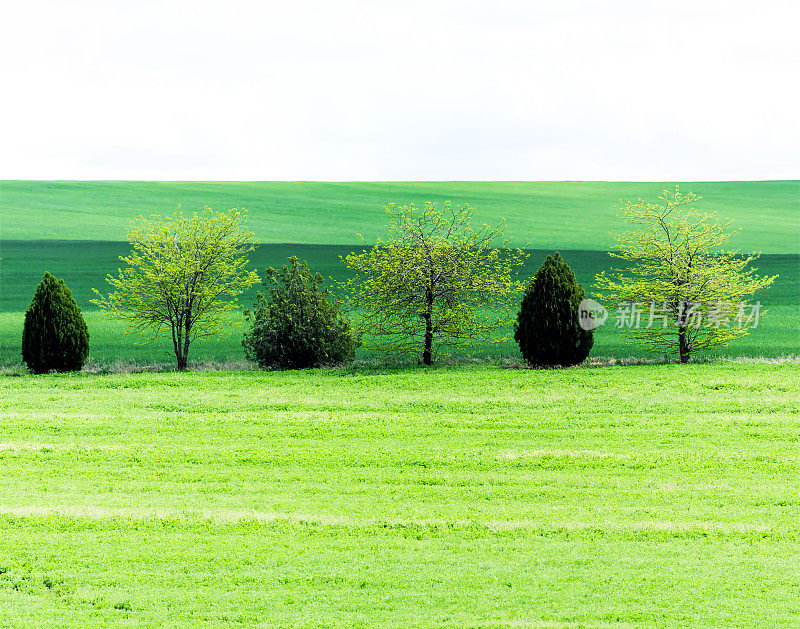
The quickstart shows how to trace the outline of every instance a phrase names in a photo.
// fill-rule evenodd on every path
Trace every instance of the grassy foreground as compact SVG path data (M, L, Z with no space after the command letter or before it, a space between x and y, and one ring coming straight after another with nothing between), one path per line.
M43 376L0 377L0 623L4 626L87 626L113 623L185 625L542 626L624 624L636 626L797 626L800 622L800 524L798 517L800 365L754 363L593 368L536 371L475 367L387 370Z

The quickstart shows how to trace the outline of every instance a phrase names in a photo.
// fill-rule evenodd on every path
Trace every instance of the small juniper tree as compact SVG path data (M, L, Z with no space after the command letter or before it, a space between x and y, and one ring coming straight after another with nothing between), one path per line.
M267 290L266 294L259 292L253 311L245 313L247 319L252 322L252 327L244 336L243 343L247 357L265 368L298 369L353 362L354 356L354 345L348 320L328 289L322 287L323 277L319 274L310 272L306 262L292 256L280 271L273 268L267 268L263 285Z
M36 290L32 301L25 315L22 343L22 358L33 373L44 373L52 370L61 371L80 371L89 353L88 330L80 309L72 296L71 292L62 279L58 279L46 271Z
M411 204L406 206L387 205L389 237L359 254L352 253L343 260L355 276L344 285L350 310L358 316L356 324L357 337L366 347L385 353L421 355L423 364L431 365L437 352L443 348L463 347L492 339L494 333L508 324L514 318L509 307L512 299L521 289L514 276L526 256L521 250L505 248L504 223L496 227L486 225L474 230L470 224L475 209L467 205L454 207L448 202L441 208L427 201L423 210Z
M648 308L646 324L626 330L627 334L654 350L678 355L681 363L687 363L693 353L722 346L747 333L747 327L728 325L738 314L739 304L760 290L769 286L777 277L758 276L749 264L758 258L758 254L743 255L722 249L736 232L729 230L731 220L719 220L716 213L701 213L693 207L702 198L690 192L683 195L677 186L674 191L665 190L655 204L641 199L636 203L628 202L623 206L625 220L640 229L615 235L619 248L609 254L628 263L628 267L600 273L596 278L599 299L628 308ZM652 315L659 317L650 322Z
M246 255L254 249L253 234L243 228L247 213L235 209L219 213L207 208L203 214L186 217L179 212L169 218L155 216L150 219L140 217L131 222L128 239L132 247L131 255L119 258L129 266L118 271L117 277L108 275L106 279L114 290L104 297L95 289L98 299L91 301L112 315L129 322L134 331L152 332L151 340L157 339L164 328L169 329L178 370L187 369L190 344L194 339L218 335L229 321L228 314L239 307L235 297L249 289L259 279L255 271L247 270L249 262Z
M579 323L578 308L585 295L585 291L558 251L553 255L549 255L527 286L522 300L515 327L515 338L526 361L533 366L566 366L578 364L585 360L593 346L593 331L583 329Z

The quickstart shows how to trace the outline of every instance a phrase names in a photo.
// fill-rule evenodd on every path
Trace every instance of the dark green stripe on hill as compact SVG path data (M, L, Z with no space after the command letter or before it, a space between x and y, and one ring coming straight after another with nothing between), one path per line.
M23 314L43 273L47 270L65 280L86 316L90 331L90 358L104 361L145 361L170 362L167 344L137 345L141 337L122 335L124 326L100 313L88 302L93 296L91 288L106 289L103 276L119 267L118 256L128 253L130 247L124 242L41 241L0 241L0 355L0 364L17 364L21 361L20 346ZM758 263L760 273L779 274L780 278L770 289L757 296L769 311L756 331L716 354L728 356L775 356L796 355L800 349L798 334L800 327L800 255L765 255ZM353 245L317 245L272 244L257 246L250 259L256 269L284 264L288 255L294 255L307 260L312 268L328 278L346 279L346 270L339 257L361 247ZM653 356L645 350L625 340L613 326L613 319L597 332L592 356L636 357ZM606 253L598 251L562 251L563 257L574 270L579 280L591 294L594 275L614 262ZM241 330L234 329L231 334L212 341L198 342L191 357L197 360L242 360ZM513 340L505 344L481 346L474 354L481 356L500 354L518 356L518 350ZM550 250L532 250L524 272L525 277L532 276ZM239 299L242 304L249 307L254 297L254 290Z

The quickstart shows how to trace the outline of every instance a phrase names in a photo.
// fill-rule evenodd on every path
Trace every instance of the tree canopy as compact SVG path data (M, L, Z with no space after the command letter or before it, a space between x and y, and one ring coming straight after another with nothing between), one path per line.
M81 311L64 281L46 271L35 291L32 301L25 314L22 343L22 356L29 369L35 373L44 373L48 371L79 371L88 357L89 351L89 333Z
M525 359L529 364L539 366L566 366L578 364L585 360L593 346L593 331L580 326L578 309L585 296L585 291L570 268L562 258L560 251L548 256L531 281L525 291L515 325L515 338Z
M656 203L644 201L628 202L623 206L624 217L635 229L614 236L619 247L609 255L627 263L625 267L597 275L598 298L616 304L626 313L621 322L627 334L654 350L678 355L682 363L688 362L693 353L725 345L748 332L747 326L742 324L743 310L752 307L745 301L757 291L768 287L777 277L758 276L750 264L760 256L756 253L744 254L724 248L735 232L730 229L731 220L720 220L715 212L699 212L695 206L702 198L690 192L685 194L676 187L674 191L664 190Z
M239 307L235 298L259 281L257 273L248 269L249 261L246 256L254 249L253 234L245 229L246 212L235 209L219 213L207 207L203 213L186 217L179 211L171 217L154 216L148 219L141 216L131 222L128 235L133 252L120 258L128 267L119 270L117 276L108 275L106 279L114 290L104 297L95 289L98 298L92 302L112 315L128 322L133 331L151 333L151 341L159 337L164 329L169 330L178 370L187 368L190 343L195 339L219 334L230 320L227 314Z
M514 275L526 256L521 250L507 248L503 233L506 225L472 227L473 207L427 202L422 209L409 205L391 204L385 208L388 216L388 236L360 254L352 253L343 260L355 276L344 285L350 308L356 315L355 331L368 349L391 354L419 354L425 365L433 364L435 354L492 339L494 333L512 321L511 297L522 290Z

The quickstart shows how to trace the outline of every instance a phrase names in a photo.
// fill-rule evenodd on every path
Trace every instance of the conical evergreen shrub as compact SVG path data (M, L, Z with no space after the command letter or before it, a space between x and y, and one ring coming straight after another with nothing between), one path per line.
M572 270L563 260L559 251L547 258L527 287L523 297L515 328L515 337L525 361L534 366L565 366L579 364L587 357L593 344L593 330L585 330L579 325L578 310L580 302L585 298L585 291L577 281Z
M61 371L79 371L89 354L88 330L80 309L63 281L46 272L36 290L32 301L26 312L23 331L22 348L22 358L33 373L44 373L52 370Z

